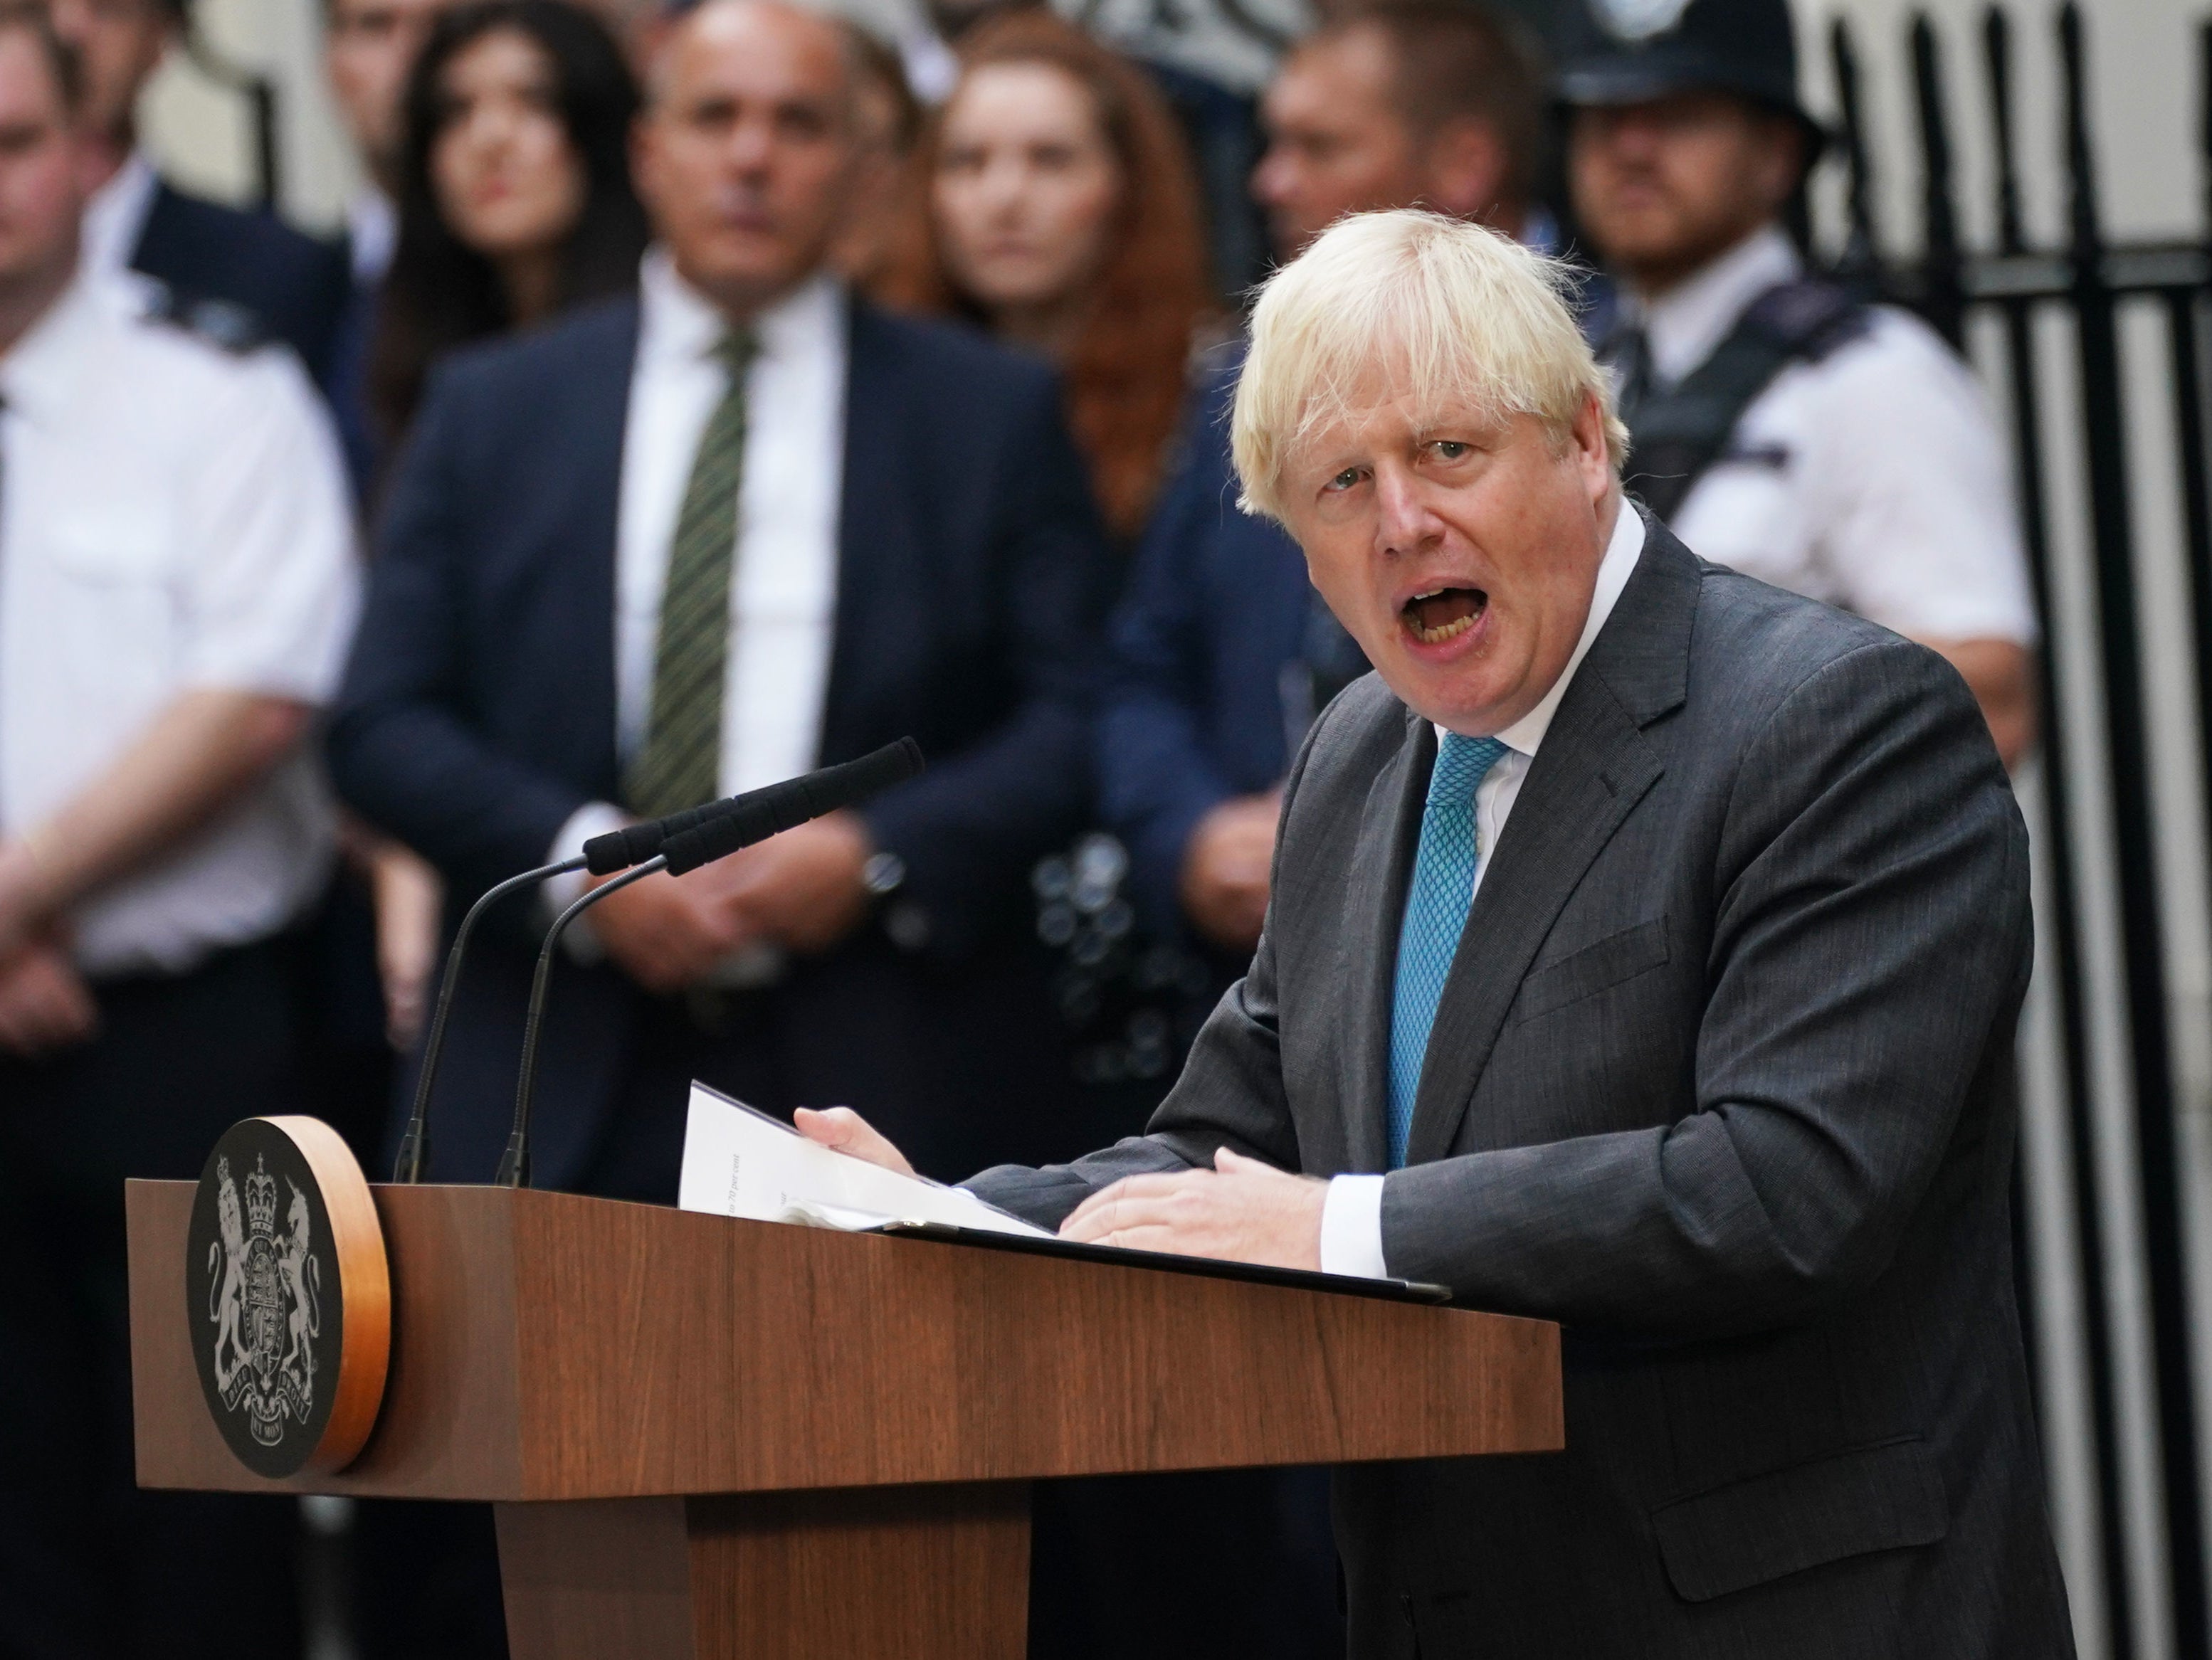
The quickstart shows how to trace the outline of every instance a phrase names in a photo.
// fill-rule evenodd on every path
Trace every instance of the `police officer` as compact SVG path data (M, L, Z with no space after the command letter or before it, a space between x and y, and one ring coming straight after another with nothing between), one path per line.
M284 225L271 214L234 208L185 192L162 177L140 146L135 109L149 81L190 28L189 0L43 0L60 35L80 54L85 80L84 117L98 187L88 199L84 253L88 264L104 270L131 270L150 276L187 299L244 312L266 334L290 344L319 380L327 373L350 288L345 251ZM210 324L222 312L210 305Z
M79 123L75 61L38 10L0 9L0 1250L10 1289L0 1300L0 1652L26 1657L295 1651L289 1502L136 1492L132 1483L122 1190L126 1176L191 1178L228 1122L287 1105L291 1005L282 934L325 879L332 813L307 747L313 712L334 688L354 606L349 512L341 463L325 414L289 352L197 336L139 278L94 273L79 260L84 187L98 173Z
M1982 397L1966 367L1927 326L1898 309L1863 304L1836 285L1808 275L1783 220L1823 141L1796 96L1795 43L1787 0L1573 0L1558 88L1570 110L1569 174L1578 220L1623 288L1620 320L1607 346L1632 439L1629 487L1703 556L1863 615L1945 654L1975 692L2006 763L2015 763L2033 736L2030 649L2036 627L2002 450Z

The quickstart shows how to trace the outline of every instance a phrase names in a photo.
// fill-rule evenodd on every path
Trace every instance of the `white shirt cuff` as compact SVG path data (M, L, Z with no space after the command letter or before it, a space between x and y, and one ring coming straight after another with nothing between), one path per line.
M579 809L565 821L548 851L545 862L552 864L580 856L587 839L623 827L634 821L619 808L606 803L593 801ZM579 869L548 879L540 888L538 900L543 921L547 926L582 894L590 879L588 873ZM564 944L576 961L593 964L604 958L604 950L591 930L589 917L580 918L564 935Z
M1381 1214L1385 1177L1375 1174L1339 1175L1330 1180L1325 1197L1320 1242L1320 1259L1322 1272L1358 1277L1389 1278L1383 1257Z

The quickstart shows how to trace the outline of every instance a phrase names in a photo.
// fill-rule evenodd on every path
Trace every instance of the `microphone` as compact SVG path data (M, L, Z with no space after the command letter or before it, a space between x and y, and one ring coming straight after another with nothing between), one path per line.
M473 903L459 924L445 964L410 1112L402 1137L392 1178L396 1184L412 1184L421 1181L428 1162L430 1145L426 1118L461 965L468 942L481 917L497 901L524 888L586 868L586 859L577 857L520 874L495 885Z
M926 764L919 746L910 736L852 761L828 767L732 799L726 811L710 816L669 837L661 847L671 874L679 875L807 821L843 809L921 773Z
M583 894L561 912L550 928L536 962L525 1028L514 1121L495 1180L497 1185L521 1188L529 1186L528 1131L538 1039L553 961L561 938L571 923L585 910L629 885L665 868L665 857L658 856Z
M709 823L731 820L748 827L723 850L731 852L812 817L820 816L921 772L924 763L918 744L909 736L856 760L594 837L584 843L585 866L592 875L603 875L626 869L663 851L667 841ZM700 858L692 864L671 866L677 875L708 860Z
M919 745L909 736L860 758L692 810L693 814L714 813L665 839L661 851L580 896L561 913L549 930L537 960L525 1029L513 1126L495 1180L499 1186L529 1187L529 1139L537 1053L553 963L563 933L585 910L632 883L664 869L678 875L803 823L848 807L921 772L926 764Z
M665 840L726 817L743 827L722 852L735 851L812 817L822 815L919 772L924 765L920 747L910 736L853 761L588 839L582 856L526 872L494 886L473 904L457 931L444 967L410 1113L404 1131L393 1177L397 1184L420 1182L430 1159L427 1114L465 948L481 916L500 900L525 887L579 870L605 876L655 857ZM721 854L715 852L678 868L679 874Z

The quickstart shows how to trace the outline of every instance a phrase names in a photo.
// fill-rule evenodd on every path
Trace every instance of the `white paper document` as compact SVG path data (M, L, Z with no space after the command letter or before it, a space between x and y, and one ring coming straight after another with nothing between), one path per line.
M888 1170L808 1141L789 1126L695 1081L690 1093L679 1186L679 1206L687 1210L858 1231L894 1221L930 1221L999 1233L1048 1237L1045 1231L999 1210L964 1190Z

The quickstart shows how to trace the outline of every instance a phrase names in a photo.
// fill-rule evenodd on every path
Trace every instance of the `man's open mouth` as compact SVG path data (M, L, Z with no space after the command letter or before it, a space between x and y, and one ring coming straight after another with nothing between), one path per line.
M1401 607L1401 615L1409 632L1421 643L1434 645L1446 643L1473 628L1487 607L1488 597L1485 590L1461 587L1443 587L1413 597Z

